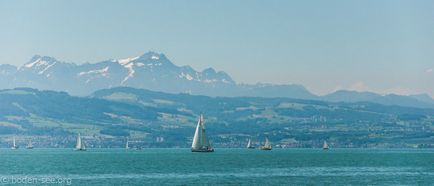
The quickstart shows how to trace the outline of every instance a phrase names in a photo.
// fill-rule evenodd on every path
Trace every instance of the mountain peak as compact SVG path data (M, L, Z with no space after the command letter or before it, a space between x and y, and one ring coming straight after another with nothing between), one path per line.
M41 74L45 72L48 69L57 63L61 63L56 59L55 58L48 56L44 56L36 55L32 57L29 62L28 62L19 68L22 69L33 69L39 71L39 74Z
M201 72L205 73L214 74L217 72L212 68L210 67L205 69Z
M122 65L126 65L130 63L131 62L138 61L143 62L152 63L155 61L160 61L163 59L167 59L164 54L160 54L152 51L150 51L136 57L132 57L115 60L113 61L116 62L117 62Z
M124 66L128 64L133 61L137 60L139 57L131 57L133 58L129 58L119 59L115 61L122 65Z
M222 71L216 72L216 70L212 68L206 68L208 69L204 69L201 73L202 73L202 81L208 83L222 82L225 83L233 84L235 83L229 75Z
M148 52L147 52L143 54L140 56L138 57L141 59L146 59L157 60L164 59L166 58L164 54L157 53L157 52L150 51Z

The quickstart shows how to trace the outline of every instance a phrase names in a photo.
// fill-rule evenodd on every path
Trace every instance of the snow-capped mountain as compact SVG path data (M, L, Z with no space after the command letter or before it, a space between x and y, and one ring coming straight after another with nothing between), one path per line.
M5 64L0 66L0 89L8 89L18 87L28 87L46 90L64 91L74 95L87 96L98 90L121 86L146 89L170 93L185 93L197 95L220 96L279 97L285 97L302 99L319 100L330 102L370 102L388 105L408 106L426 108L434 108L434 100L427 95L402 96L398 95L381 95L370 92L338 91L324 96L317 96L311 93L301 85L245 84L237 84L227 73L209 68L202 71L198 71L189 66L178 66L174 64L163 54L148 52L140 56L122 59L107 60L92 64L88 63L79 65L60 61L52 57L35 55L29 62L19 67Z
M308 99L316 97L300 85L271 85L267 84L249 85L238 85L229 75L222 71L217 71L212 68L208 68L202 71L197 71L189 66L178 66L174 64L163 54L152 52L148 52L140 56L122 59L108 60L92 64L88 63L79 65L60 61L52 57L36 55L27 63L19 67L8 65L0 65L0 88L29 87L47 90L56 90L65 91L74 95L88 95L97 90L119 86L123 86L147 89L172 93L187 93L200 95L217 96L247 96L270 97L288 97Z

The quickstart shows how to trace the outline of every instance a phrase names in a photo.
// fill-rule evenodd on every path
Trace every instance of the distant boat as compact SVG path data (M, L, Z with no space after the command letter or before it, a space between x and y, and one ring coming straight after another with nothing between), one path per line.
M214 150L211 146L208 140L206 135L206 131L204 123L203 115L201 114L197 125L195 133L193 139L191 150L193 152L214 152Z
M268 139L269 138L266 138L265 143L263 146L262 145L260 149L263 150L272 150L272 147Z
M13 143L11 149L16 150L20 147L16 145L15 135L14 137L13 135Z
M255 148L252 143L250 138L248 141L247 148L250 149L254 149Z
M31 140L29 140L29 142L27 146L26 145L26 149L33 149L33 146Z
M328 150L329 148L329 146L326 141L324 141L323 146L323 150Z
M81 133L78 133L76 147L75 145L75 150L78 151L86 151L85 145L82 140L80 134Z
M129 150L127 149L131 148L129 146L129 141L127 137L126 146L125 144L125 149Z
M161 143L164 142L164 137L157 137L156 140L157 143Z

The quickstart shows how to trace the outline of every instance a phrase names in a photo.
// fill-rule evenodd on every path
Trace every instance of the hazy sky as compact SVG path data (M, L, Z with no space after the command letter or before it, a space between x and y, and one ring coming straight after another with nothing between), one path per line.
M434 1L404 0L316 1L312 0L302 1L225 0L213 1L113 1L106 0L96 1L34 1L0 0L0 63L23 65L35 54L48 55L64 61L79 63L89 62L94 63L105 59L133 57L150 50L165 53L176 65L189 65L198 70L209 67L228 72L237 82L254 83L302 84L315 94L323 94L339 89L346 89L404 94L425 92L434 97L434 13Z

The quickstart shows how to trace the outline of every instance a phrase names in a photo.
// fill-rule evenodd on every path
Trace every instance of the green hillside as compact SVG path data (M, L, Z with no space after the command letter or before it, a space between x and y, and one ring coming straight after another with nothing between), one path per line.
M325 139L334 147L431 147L434 142L434 109L424 109L407 107L387 106L365 102L353 103L333 103L285 98L217 97L196 96L185 94L170 94L139 89L121 87L97 91L89 97L75 97L63 92L46 91L24 88L0 91L0 131L2 146L6 147L12 135L16 135L19 143L25 144L30 137L37 147L69 147L73 145L76 133L82 133L89 147L122 147L127 136L139 146L150 147L188 147L192 137L199 113L204 113L208 133L213 144L217 147L243 147L249 137L258 142L268 137L275 145L289 147L319 147ZM163 141L156 142L155 138L163 138Z

